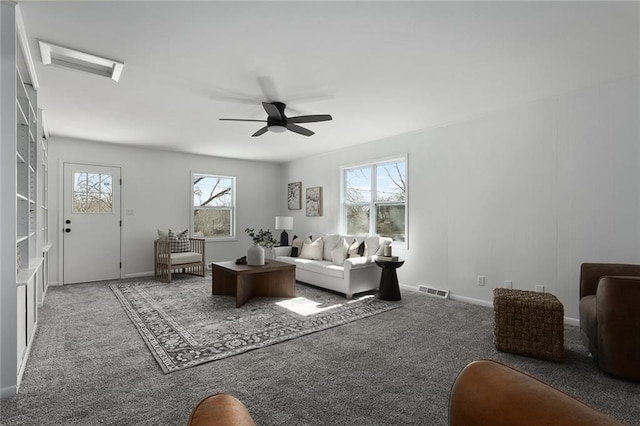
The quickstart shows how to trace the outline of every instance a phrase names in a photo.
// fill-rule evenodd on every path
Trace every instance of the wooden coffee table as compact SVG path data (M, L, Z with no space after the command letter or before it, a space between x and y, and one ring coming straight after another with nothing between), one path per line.
M295 297L295 265L269 260L267 264L260 266L236 265L234 261L216 262L212 263L212 295L235 295L237 308L241 307L246 301L253 297Z

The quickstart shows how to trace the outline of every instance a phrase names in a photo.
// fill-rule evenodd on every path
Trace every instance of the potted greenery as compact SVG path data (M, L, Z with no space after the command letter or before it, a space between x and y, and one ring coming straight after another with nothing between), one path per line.
M253 241L254 245L248 249L247 256L247 264L253 266L260 266L265 264L265 248L271 248L279 242L272 235L270 230L265 230L260 229L257 233L253 228L246 228L245 231Z

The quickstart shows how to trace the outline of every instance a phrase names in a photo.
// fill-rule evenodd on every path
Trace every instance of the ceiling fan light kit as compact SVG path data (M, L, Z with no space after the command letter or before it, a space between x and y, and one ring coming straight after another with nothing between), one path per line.
M237 121L260 122L268 123L251 136L259 136L269 131L275 133L282 133L288 130L306 136L312 136L314 132L294 123L309 123L327 121L333 120L330 114L313 115L308 115L292 117L287 117L285 114L286 105L281 102L262 102L263 107L268 115L267 120L243 119L235 119L219 118L223 121Z
M270 125L272 126L268 126L269 131L273 132L274 133L283 133L287 130L286 127L279 125Z

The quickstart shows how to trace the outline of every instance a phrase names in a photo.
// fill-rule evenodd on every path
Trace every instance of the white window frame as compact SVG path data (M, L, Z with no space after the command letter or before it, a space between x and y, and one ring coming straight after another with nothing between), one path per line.
M351 203L352 206L357 205L368 206L370 210L369 221L369 235L375 235L376 223L376 207L380 205L386 205L403 204L396 202L382 202L376 201L377 193L377 168L378 166L396 162L404 162L405 166L405 184L406 188L404 204L405 208L405 242L394 241L392 245L397 248L408 249L409 243L409 168L408 153L402 155L379 159L372 161L342 166L340 170L341 203L340 226L343 234L347 234L346 184L345 173L350 170L371 167L371 201L362 203Z
M194 204L194 181L195 177L204 176L213 178L230 179L232 182L232 195L231 193L232 203L230 219L231 220L230 229L230 236L221 237L203 236L199 236L195 238L203 238L208 241L237 241L236 224L236 177L217 174L196 172L191 172L190 187L190 235L194 237L194 229L195 225L194 220L196 210L206 210L211 209L220 210L224 208L216 207L201 206L196 207Z

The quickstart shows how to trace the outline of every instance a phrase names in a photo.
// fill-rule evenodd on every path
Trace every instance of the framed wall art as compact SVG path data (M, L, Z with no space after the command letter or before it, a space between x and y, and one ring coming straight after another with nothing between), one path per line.
M322 216L322 187L312 187L306 189L306 216L311 217L318 216Z
M294 182L288 184L288 210L297 210L301 209L301 182Z

